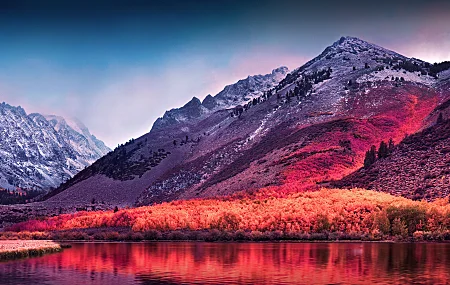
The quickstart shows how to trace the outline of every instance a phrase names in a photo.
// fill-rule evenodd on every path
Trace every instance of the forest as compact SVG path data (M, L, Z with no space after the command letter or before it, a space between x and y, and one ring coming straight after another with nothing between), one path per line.
M209 240L343 240L354 239L363 240L450 240L450 205L448 199L438 199L433 202L415 201L378 192L361 189L344 190L327 189L311 192L302 192L283 195L272 192L269 187L265 192L254 193L250 196L243 195L219 199L203 199L176 201L130 209L119 209L115 211L103 211L83 212L27 221L13 225L2 234L2 238L43 238L99 240L143 240Z

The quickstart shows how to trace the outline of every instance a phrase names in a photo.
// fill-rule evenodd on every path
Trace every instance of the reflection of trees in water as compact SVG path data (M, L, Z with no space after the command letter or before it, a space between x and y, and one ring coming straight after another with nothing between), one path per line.
M415 280L425 283L446 283L450 276L450 244L408 244L386 243L241 243L164 242L160 243L133 243L77 244L60 254L21 261L14 266L9 264L0 264L0 276L5 276L9 273L18 272L46 271L47 277L50 272L57 272L58 277L66 274L83 275L88 284L98 282L100 276L109 275L118 279L131 278L143 284L151 284L210 283L214 281L216 284L226 282L246 284L300 283L350 283L355 284L391 281L401 277L406 283Z

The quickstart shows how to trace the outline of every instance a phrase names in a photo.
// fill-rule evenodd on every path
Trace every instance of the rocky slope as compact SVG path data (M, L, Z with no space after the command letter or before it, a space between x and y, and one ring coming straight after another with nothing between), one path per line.
M279 192L309 189L327 185L331 180L337 180L361 168L365 151L372 145L391 138L397 143L407 135L414 133L427 126L430 114L443 98L448 95L446 66L437 67L416 59L411 59L391 51L356 38L343 37L326 49L317 57L281 78L286 69L274 70L264 84L256 83L260 77L250 77L226 88L215 97L209 96L202 102L195 98L182 108L169 111L156 122L150 133L128 143L102 158L49 195L45 202L48 206L61 204L88 203L92 198L112 204L127 205L139 205L171 200L226 195L243 190L259 189L271 186Z
M27 114L23 108L11 106L3 102L0 106L0 187L8 189L18 188L47 190L52 187L57 187L63 180L67 180L80 171L108 152L110 150L100 140L96 139L82 123L77 121L67 121L61 117L51 116L45 116L36 113Z

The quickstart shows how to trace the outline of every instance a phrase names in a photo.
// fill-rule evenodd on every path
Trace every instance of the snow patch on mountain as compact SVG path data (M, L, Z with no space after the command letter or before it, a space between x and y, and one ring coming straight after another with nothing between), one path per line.
M283 66L273 70L270 74L262 75L249 76L245 79L241 80L234 84L228 85L214 97L217 103L219 109L223 109L232 108L238 105L243 105L253 99L262 95L264 91L268 91L277 85L283 79L289 71L288 68Z
M419 72L410 72L402 70L384 69L385 70L371 72L371 73L363 75L356 80L357 83L370 82L374 82L386 80L391 81L402 78L404 79L400 81L405 81L418 83L426 85L433 85L436 81L434 78L428 75L423 75Z
M98 140L95 136L91 134L88 128L81 122L75 118L66 119L62 117L53 115L45 115L44 117L48 120L59 133L63 134L66 139L77 152L86 159L86 161L90 164L100 157L109 152L110 150L102 141Z

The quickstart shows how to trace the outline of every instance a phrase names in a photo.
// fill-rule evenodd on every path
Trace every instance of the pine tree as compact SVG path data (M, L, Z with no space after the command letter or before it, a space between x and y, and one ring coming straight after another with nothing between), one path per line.
M372 145L370 150L366 152L364 163L364 167L366 168L373 164L376 160L376 147L373 145Z
M393 151L395 146L394 142L392 138L390 138L388 144L388 152L390 155Z
M378 151L378 158L386 158L388 155L388 148L387 144L383 141L381 141Z

